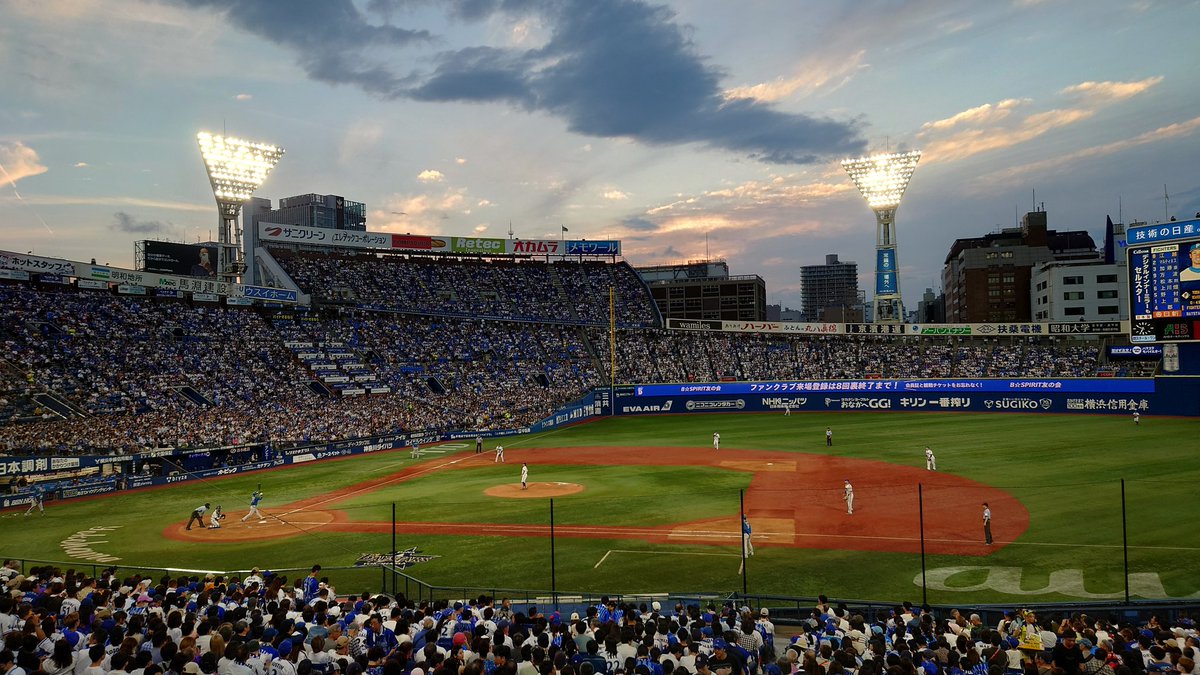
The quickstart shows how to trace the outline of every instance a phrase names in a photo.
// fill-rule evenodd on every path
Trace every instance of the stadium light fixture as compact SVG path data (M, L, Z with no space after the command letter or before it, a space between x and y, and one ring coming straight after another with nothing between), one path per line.
M921 156L920 150L902 153L882 154L842 161L842 165L872 209L885 208L894 208L898 206Z
M896 323L903 321L903 306L899 285L896 251L895 214L921 156L920 150L900 153L878 154L842 161L842 165L876 216L877 226L876 288L873 304L875 322Z
M284 149L270 144L200 132L197 139L212 189L218 205L221 221L219 232L219 257L218 274L223 281L235 281L245 270L241 245L241 230L239 218L242 207L262 184L284 154Z

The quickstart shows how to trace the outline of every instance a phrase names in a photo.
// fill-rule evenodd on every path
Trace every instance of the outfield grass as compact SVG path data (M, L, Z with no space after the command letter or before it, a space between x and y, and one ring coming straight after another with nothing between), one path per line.
M548 523L548 500L509 500L484 496L485 487L515 480L523 449L539 447L695 447L697 452L711 452L711 433L721 432L723 457L734 458L739 450L821 453L923 467L926 444L936 450L939 470L1005 489L1020 500L1030 514L1030 527L1016 542L985 556L928 555L929 601L938 603L1066 601L1123 592L1121 478L1125 479L1130 571L1134 574L1134 595L1184 597L1200 592L1195 521L1200 505L1195 486L1200 470L1189 441L1195 420L1146 418L1138 428L1125 416L1052 416L1009 414L868 413L798 414L720 414L607 419L558 431L505 441L509 464L435 472L356 496L335 506L353 521L389 522L394 501L402 520L431 522ZM429 467L455 459L453 453L410 461L407 451L395 451L84 501L50 504L47 517L0 517L5 556L67 561L60 541L92 526L114 526L92 548L121 558L120 563L203 569L351 564L360 553L390 551L391 533L336 533L314 530L286 539L252 543L178 542L164 538L163 531L205 501L243 509L250 492L261 482L267 509L392 473L418 462ZM571 481L587 485L584 492L555 499L555 524L654 525L735 514L749 474L706 467L584 466L536 466L533 481ZM676 545L564 537L554 540L557 590L601 592L741 591L738 546ZM918 554L760 547L746 570L750 592L889 600L920 599ZM398 544L442 557L410 569L412 575L435 585L550 589L550 541L543 537L490 536L483 528L472 536L400 534ZM924 495L961 518L963 539L981 537L979 499L966 488L948 494ZM379 588L379 571L331 573L341 592ZM837 487L796 484L811 499L834 499ZM834 429L835 447L825 448L824 428ZM910 496L916 485L896 484L889 489Z

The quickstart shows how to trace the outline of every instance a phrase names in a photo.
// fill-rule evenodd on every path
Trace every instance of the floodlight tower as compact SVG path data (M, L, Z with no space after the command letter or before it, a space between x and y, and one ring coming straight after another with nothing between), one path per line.
M283 149L273 145L200 132L197 139L220 213L218 278L222 281L235 282L246 270L241 244L242 235L239 217L243 204L249 201L254 191L260 186L284 154Z
M852 179L875 214L877 223L876 285L873 304L875 323L897 323L903 321L903 304L899 284L896 252L895 213L921 155L920 150L902 153L880 154L844 160L842 166Z

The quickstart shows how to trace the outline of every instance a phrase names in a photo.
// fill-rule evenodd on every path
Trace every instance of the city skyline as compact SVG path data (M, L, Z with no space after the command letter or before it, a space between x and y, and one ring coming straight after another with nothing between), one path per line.
M299 4L275 0L64 0L52 3L16 0L0 8L0 181L1 248L132 267L134 240L215 240L218 222L194 134L202 130L281 145L288 153L256 195L338 194L367 204L369 231L502 237L539 238L619 238L632 265L723 257L734 274L758 274L767 280L768 303L799 308L799 270L832 254L859 264L859 286L873 289L874 217L838 164L844 159L886 150L922 150L922 161L898 211L896 236L901 285L910 311L926 287L939 288L941 263L954 240L1014 226L1021 215L1044 204L1052 230L1086 229L1100 242L1106 215L1125 222L1191 218L1200 208L1200 76L1178 49L1200 16L1200 3L1023 1L952 6L934 2L755 3L550 0L340 0Z

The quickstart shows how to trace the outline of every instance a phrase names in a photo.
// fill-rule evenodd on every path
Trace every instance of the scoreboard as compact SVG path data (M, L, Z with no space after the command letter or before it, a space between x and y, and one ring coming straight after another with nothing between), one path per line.
M1187 221L1132 228L1127 232L1131 341L1137 343L1200 341L1200 221Z

